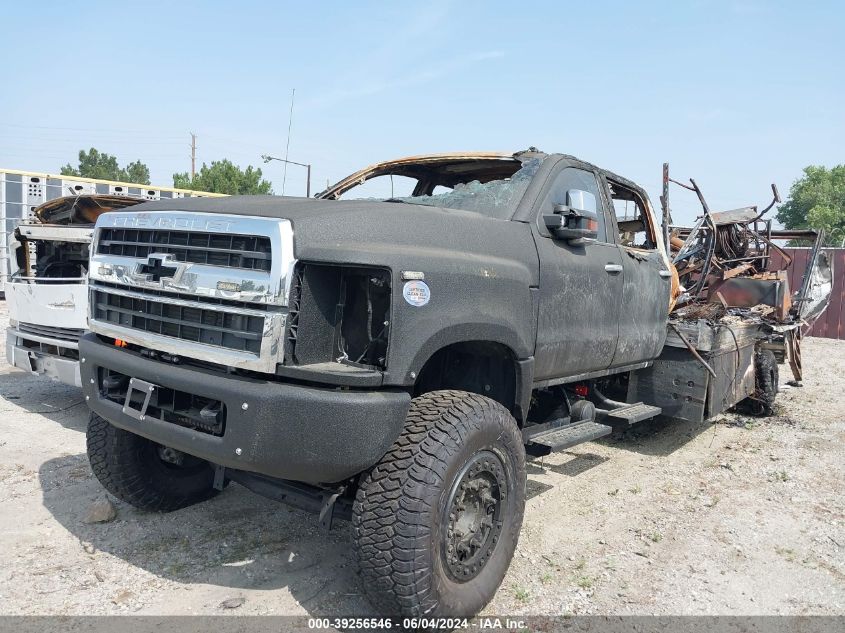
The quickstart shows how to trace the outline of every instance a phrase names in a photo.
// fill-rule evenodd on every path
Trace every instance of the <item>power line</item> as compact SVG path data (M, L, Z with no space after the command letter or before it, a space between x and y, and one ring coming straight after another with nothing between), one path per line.
M0 160L13 160L17 157L53 158L61 161L74 162L77 157L76 155L53 153L36 150L29 151L25 150L11 150L4 148L0 153ZM140 160L145 163L157 160L168 160L175 159L184 160L184 154L159 154L148 156L140 157L124 154L116 154L115 157L122 162L130 162L136 160ZM6 163L3 167L9 167ZM7 158L3 159L4 155Z
M0 139L24 142L30 144L34 142L55 144L60 143L81 145L100 144L117 144L150 145L180 145L185 141L165 141L122 139L91 137L86 137L83 141L81 137L60 137L52 136L48 137L30 136L11 136L0 133Z
M245 148L254 149L265 149L267 143L262 144L247 142L240 140L231 139L215 135L204 134L204 140L212 142L216 142L227 145L239 145Z
M87 145L92 143L96 144L117 143L137 145L180 145L184 142L183 137L160 137L153 139L122 138L109 135L105 136L95 133L87 136L61 134L13 133L0 130L0 140L19 141L29 143L45 143L54 144L58 143ZM238 139L234 139L213 135L207 135L203 137L208 142L222 146L237 145L246 149L264 149L266 144L253 143Z
M111 128L83 128L69 127L47 126L29 125L10 123L0 123L0 127L9 127L25 129L61 130L69 131L90 132L113 132L129 134L149 134L150 130L135 130ZM180 137L174 136L169 138L178 138Z

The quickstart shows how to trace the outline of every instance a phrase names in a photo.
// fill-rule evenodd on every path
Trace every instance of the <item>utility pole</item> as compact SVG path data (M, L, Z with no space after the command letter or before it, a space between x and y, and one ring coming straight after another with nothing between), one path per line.
M191 134L191 179L193 180L195 176L196 149L196 136L192 131Z

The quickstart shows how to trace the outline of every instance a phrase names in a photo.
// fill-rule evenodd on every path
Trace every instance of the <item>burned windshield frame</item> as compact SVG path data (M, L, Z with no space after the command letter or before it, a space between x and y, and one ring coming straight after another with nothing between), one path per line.
M476 179L457 184L447 192L428 195L363 198L350 197L346 194L354 192L354 188L344 193L343 198L349 200L373 200L412 204L475 212L496 219L509 220L513 215L545 157L534 156L521 161L520 167L508 178L493 180L483 183ZM383 176L391 174L379 174Z

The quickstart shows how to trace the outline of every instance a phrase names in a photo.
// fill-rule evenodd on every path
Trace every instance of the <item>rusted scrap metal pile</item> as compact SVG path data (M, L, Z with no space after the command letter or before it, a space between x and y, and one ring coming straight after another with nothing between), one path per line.
M820 249L824 234L810 230L772 230L772 220L763 218L780 200L777 188L772 184L773 200L761 212L754 206L720 212L711 211L698 185L690 178L690 186L668 178L668 166L664 166L664 233L679 280L679 286L670 316L670 326L702 320L722 326L758 327L762 337L784 349L797 380L801 379L799 343L803 326L811 324L827 307L832 289L832 272L830 258ZM672 226L668 208L668 182L672 182L696 193L704 211L692 228ZM812 251L801 285L794 294L790 289L788 271L793 259L774 240L798 240L810 242Z
M695 181L691 179L691 186L681 183L676 184L696 192L704 212L692 228L671 227L669 234L670 254L678 273L681 289L671 316L681 319L703 319L714 321L730 318L782 324L796 323L810 316L800 309L809 288L802 288L794 296L790 290L787 270L793 261L786 251L774 242L778 239L798 239L813 240L816 259L823 236L814 231L773 231L770 219L762 218L780 199L776 187L772 185L774 197L771 203L760 212L755 206L720 212L711 211ZM777 267L773 266L772 254L776 250L779 254ZM806 282L811 275L805 275Z

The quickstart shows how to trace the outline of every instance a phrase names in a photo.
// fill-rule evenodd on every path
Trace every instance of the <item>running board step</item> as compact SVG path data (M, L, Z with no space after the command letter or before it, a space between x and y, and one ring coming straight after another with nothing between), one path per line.
M597 414L602 417L602 421L616 428L621 427L626 427L642 421L656 417L662 412L661 408L640 402L623 407L606 411L602 410L597 410Z
M597 439L611 433L613 429L609 426L591 421L585 421L566 425L546 431L532 437L526 449L529 454L540 456L556 451L561 451L579 444Z

